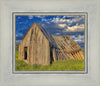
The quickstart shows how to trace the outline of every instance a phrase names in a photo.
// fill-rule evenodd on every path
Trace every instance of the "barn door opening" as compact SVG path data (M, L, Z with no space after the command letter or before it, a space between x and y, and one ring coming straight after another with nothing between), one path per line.
M27 60L27 47L24 47L24 60Z
M54 60L53 57L53 48L51 46L50 51L50 63L51 65Z

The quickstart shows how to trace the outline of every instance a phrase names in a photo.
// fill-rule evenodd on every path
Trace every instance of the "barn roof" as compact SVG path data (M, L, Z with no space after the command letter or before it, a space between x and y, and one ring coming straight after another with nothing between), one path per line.
M35 23L41 30L46 37L53 46L54 47L58 48L57 47L57 46L55 42L54 41L53 36L52 38L51 34L48 33L43 27L36 23Z

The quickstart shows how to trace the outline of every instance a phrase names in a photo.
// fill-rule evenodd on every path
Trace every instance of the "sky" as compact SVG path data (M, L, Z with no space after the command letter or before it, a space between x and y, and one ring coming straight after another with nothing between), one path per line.
M83 16L69 16L71 15L67 16L46 16L48 15L44 16L31 16L33 15L28 16L16 15L16 42L21 42L21 41L31 26L34 22L38 23L40 25L48 32L53 35L59 36L62 35L67 35L71 36L72 39L80 45L80 47L84 48L84 38L85 22L85 17Z

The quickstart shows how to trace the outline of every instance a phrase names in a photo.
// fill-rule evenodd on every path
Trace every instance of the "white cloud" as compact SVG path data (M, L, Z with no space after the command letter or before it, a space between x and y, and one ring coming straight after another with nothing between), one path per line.
M59 27L64 28L68 25L65 24L58 24Z
M74 18L70 19L65 19L66 16L62 17L64 18L58 18L60 17L54 18L53 18L52 22L59 23L70 23L68 24L75 22L77 22L85 18L84 17L84 16L79 17L81 16L75 16Z
M84 41L84 36L79 35L75 40L77 43L83 43Z
M16 37L23 36L23 34L18 34L20 35L16 35Z
M85 16L78 17L80 16L77 16L71 20L69 20L70 23L75 22L77 22L85 18L83 17Z
M30 20L31 18L32 20L33 16L28 16Z
M44 18L46 16L35 16L39 18Z
M18 17L19 20L21 17Z
M71 38L74 39L76 38L75 35L72 35Z
M77 23L76 25L71 27L66 27L68 28L64 31L69 32L73 32L80 31L84 31L84 24L78 25Z
M47 24L50 24L50 22L47 22Z
M43 18L42 17L42 21L46 21L45 22L48 20Z
M80 43L84 43L84 35L78 35L77 37L74 35L72 35L71 38L74 39L75 42Z
M66 22L66 19L61 18L57 17L58 18L53 18L52 22L59 23Z
M63 18L66 18L66 16L63 16Z
M18 35L15 36L18 37Z

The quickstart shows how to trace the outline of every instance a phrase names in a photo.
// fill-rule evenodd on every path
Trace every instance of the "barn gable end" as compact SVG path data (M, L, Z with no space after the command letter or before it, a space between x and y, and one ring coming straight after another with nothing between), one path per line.
M41 29L38 25L39 24L34 23L26 34L19 46L19 58L20 60L24 60L26 62L30 64L41 64L46 65L50 64L50 49L49 45L50 45L49 41ZM27 57L27 59L24 58Z

